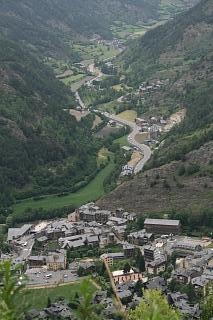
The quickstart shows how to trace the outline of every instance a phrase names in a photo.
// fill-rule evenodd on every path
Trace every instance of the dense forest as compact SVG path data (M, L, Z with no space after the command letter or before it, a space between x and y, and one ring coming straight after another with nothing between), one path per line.
M94 0L36 0L23 0L19 1L13 0L2 0L0 3L0 31L13 40L19 40L29 44L31 49L41 52L47 56L68 57L75 60L79 57L73 46L73 41L78 40L85 40L92 37L93 34L98 34L106 38L112 38L113 36L111 29L112 25L117 24L122 25L122 23L131 24L147 24L160 19L166 14L167 18L172 15L180 11L197 2L197 0L174 0L176 4L158 0Z
M0 174L1 206L8 206L13 200L13 196L20 198L28 196L34 196L47 193L62 192L73 189L78 182L87 176L91 175L96 168L96 155L99 145L91 136L91 130L90 119L78 122L63 109L73 106L75 102L71 93L62 83L55 79L53 72L30 53L27 48L1 37L0 42L0 145L1 152L0 163ZM11 190L14 192L12 197Z
M76 59L78 55L73 48L71 40L79 40L87 37L91 37L95 32L110 39L112 35L110 28L114 21L118 21L135 24L142 21L146 22L150 20L157 19L159 15L158 10L160 0L154 0L150 1L144 0L136 0L132 1L128 0L123 1L117 0L113 1L91 0L83 1L85 0L53 0L49 1L37 0L23 0L19 1L11 0L4 0L0 2L0 31L12 39L27 42L33 50L37 50L48 55L52 55L65 56Z

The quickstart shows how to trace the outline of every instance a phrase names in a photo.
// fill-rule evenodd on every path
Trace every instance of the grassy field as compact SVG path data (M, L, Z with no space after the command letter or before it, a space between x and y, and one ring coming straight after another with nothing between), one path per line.
M4 224L0 224L0 235L6 234L5 233L7 229L6 225Z
M137 36L142 35L147 31L147 27L145 26L130 25L122 23L124 24L120 25L115 25L111 27L112 33L113 31L114 36L126 40L124 39L128 39L130 37L134 37L134 35Z
M114 166L113 157L111 157L109 164L102 170L98 173L96 177L86 186L76 192L63 197L57 197L56 195L52 196L48 196L42 200L36 201L32 199L28 199L21 202L17 204L13 207L15 213L22 214L26 208L34 208L38 209L41 208L47 209L56 208L61 208L61 207L73 205L77 207L87 202L98 199L100 197L104 194L104 190L103 183L104 179L113 171Z
M110 155L110 153L108 149L104 147L100 149L98 154L97 163L99 165L103 163L106 163L107 160L109 155Z
M101 111L106 111L110 113L115 113L117 105L118 105L118 103L115 99L115 101L113 101L106 103L98 105L97 108L98 109Z
M116 143L120 144L121 148L123 146L129 146L129 143L127 139L127 135L124 136L119 138L115 140L114 139L114 143Z
M132 110L128 110L124 111L119 114L118 113L118 117L120 117L120 118L128 121L135 122L135 117L136 119L137 115L136 111Z
M113 89L117 91L123 91L124 90L121 84L116 85L112 86Z
M103 44L96 44L90 43L92 44L74 44L74 48L79 52L83 60L97 59L102 60L106 59L111 58L117 55L119 52L118 50L114 49Z
M53 301L57 300L59 298L64 296L65 300L70 301L74 298L76 292L79 292L81 283L74 283L72 284L64 285L53 288L31 289L25 291L21 298L20 303L26 303L29 309L35 308L36 309L41 309L47 306L48 298L48 297ZM91 290L94 290L92 283L91 284Z
M78 81L82 79L86 76L84 73L79 73L81 74L72 75L61 80L65 85L70 85L70 84Z

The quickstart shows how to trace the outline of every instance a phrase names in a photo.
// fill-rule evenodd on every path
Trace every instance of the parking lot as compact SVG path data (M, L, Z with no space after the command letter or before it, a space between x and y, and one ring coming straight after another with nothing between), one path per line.
M50 271L45 269L46 268L34 268L32 269L28 269L25 274L27 277L27 284L30 285L46 285L44 284L50 285L54 285L62 283L68 283L74 281L76 281L78 278L77 274L74 273L69 270Z

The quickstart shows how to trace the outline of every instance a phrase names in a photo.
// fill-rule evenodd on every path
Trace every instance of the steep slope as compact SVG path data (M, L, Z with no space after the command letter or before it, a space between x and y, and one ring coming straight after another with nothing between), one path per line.
M121 58L128 73L129 80L136 83L140 83L141 79L156 75L157 71L165 71L162 69L167 68L184 66L184 60L186 61L190 60L191 64L201 57L206 55L210 52L212 52L212 29L213 17L212 15L213 5L211 0L202 0L201 2L189 11L179 15L174 19L161 26L150 31L141 38L132 42L132 43L122 56Z
M92 35L94 33L98 33L108 37L112 36L110 29L111 24L116 20L131 23L136 23L140 21L147 21L158 18L158 10L159 0L154 0L150 1L144 0L136 0L132 1L126 0L122 1L118 0L109 1L93 0L61 0L51 0L46 1L42 0L22 0L17 2L16 0L4 0L0 2L0 30L10 38L14 40L22 40L32 45L37 49L47 54L52 54L56 52L60 54L74 55L73 51L68 44L69 41L76 37Z
M185 213L190 215L192 220L194 216L199 216L201 212L212 209L213 203L213 166L212 162L213 156L213 142L209 142L200 148L187 154L184 162L180 161L175 161L157 168L150 169L140 174L132 180L121 185L114 191L97 202L102 208L114 209L122 207L130 211L134 211L140 215L157 215L161 216L165 213L170 214L181 214ZM206 219L206 225L210 224L210 220Z
M66 87L56 79L52 71L40 62L23 46L18 45L1 37L0 42L0 148L1 152L0 161L0 206L6 206L10 204L14 195L18 196L20 189L22 197L26 196L65 191L74 188L75 184L96 170L96 162L95 155L96 149L90 136L90 126L77 121L62 109L73 105L74 99Z
M203 0L196 6L187 13L182 14L173 20L149 32L143 37L137 41L132 43L129 50L122 55L120 59L124 61L123 65L126 71L128 82L136 86L143 81L148 81L163 80L167 79L168 83L164 89L147 97L142 104L141 114L143 111L143 107L148 108L155 114L163 111L166 115L178 109L184 107L187 109L186 118L178 128L174 128L165 138L164 146L157 152L153 158L153 165L157 165L165 163L169 161L181 159L185 153L198 147L213 137L212 127L213 119L213 98L212 94L213 86L213 68L212 64L213 58L213 2L210 0Z
M163 15L167 13L167 18L178 11L194 4L198 0L171 0L169 5L162 4L160 0L87 0L36 0L23 0L19 1L13 0L2 0L0 3L0 30L10 38L14 40L20 40L29 43L34 49L39 50L47 55L69 56L69 58L77 59L77 55L69 41L78 38L90 36L95 33L100 34L105 37L113 37L110 28L115 21L123 22L129 24L145 23L162 18L160 12L163 7Z
M141 39L131 44L131 48L120 57L120 62L123 58L128 82L136 86L143 81L169 79L167 87L159 92L153 93L143 99L141 114L143 114L144 105L149 106L153 115L158 114L164 108L167 114L179 108L187 108L186 116L182 123L163 136L163 142L153 155L144 173L121 185L113 192L99 202L105 206L123 206L128 209L135 210L139 213L150 213L165 212L175 210L185 210L189 212L199 212L205 208L211 208L213 196L212 174L213 122L213 2L209 0L203 0L194 8L164 25L149 32Z

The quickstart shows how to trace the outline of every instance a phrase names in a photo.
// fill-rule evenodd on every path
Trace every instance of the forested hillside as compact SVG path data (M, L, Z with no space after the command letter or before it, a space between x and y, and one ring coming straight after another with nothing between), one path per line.
M132 209L140 213L159 213L185 211L190 217L192 212L202 216L202 212L212 207L212 173L213 106L213 0L202 0L199 4L188 12L161 26L147 33L140 39L132 42L131 46L119 59L126 73L127 82L136 87L143 81L151 82L168 79L166 87L159 92L154 92L147 97L142 96L141 111L143 115L143 104L149 105L150 109L157 113L164 108L166 114L172 113L180 108L186 108L186 117L180 125L173 128L169 133L162 135L162 142L159 147L154 153L146 168L145 172L132 180L123 184L99 202L104 206L111 206L115 207L124 206L127 210ZM196 215L197 227L203 224ZM191 225L188 219L186 224ZM211 218L205 218L207 222Z
M164 164L172 160L178 160L183 158L186 153L200 146L213 138L213 97L212 93L213 87L213 67L212 63L213 59L213 2L210 0L202 0L199 4L186 13L182 14L173 20L147 33L140 39L133 42L130 47L120 58L126 73L128 83L137 86L143 81L163 80L168 79L168 84L164 90L155 94L148 98L148 103L156 112L162 108L166 109L168 113L184 107L187 109L186 118L179 127L175 127L165 138L164 145L152 158L151 166Z
M75 104L74 98L70 91L60 82L56 79L51 69L42 63L43 58L53 56L71 61L79 59L79 54L72 48L75 40L87 39L95 33L101 34L105 37L112 37L110 26L116 21L123 23L148 23L161 17L162 4L167 13L172 14L194 4L198 0L175 0L170 2L179 5L173 9L165 9L165 3L158 0L115 0L111 1L93 0L44 0L20 0L1 0L0 5L0 146L1 150L0 165L0 200L1 206L5 207L11 204L15 198L19 199L31 196L37 197L43 194L71 192L87 183L96 172L96 156L100 143L91 138L91 129L92 120L90 115L78 122L64 111ZM134 71L134 63L129 74L129 82Z
M1 152L0 161L0 187L1 195L0 202L3 207L11 204L14 195L21 197L40 194L66 191L66 189L72 190L77 183L96 171L96 147L92 140L90 132L91 123L87 126L87 122L78 122L62 109L70 107L74 104L74 98L66 87L56 79L52 71L36 59L27 49L1 37L0 42L0 148ZM18 195L20 189L22 195Z
M95 0L61 0L53 0L49 1L39 0L23 0L19 1L13 0L4 0L0 2L0 30L10 38L14 40L21 40L33 46L35 50L39 50L47 54L54 54L63 55L76 56L69 42L73 39L90 36L95 33L101 34L106 37L112 37L110 27L113 21L121 21L135 24L141 21L147 22L147 21L158 18L158 12L159 0L154 0L150 1L144 0L136 0L132 1L126 0L122 1L118 0L109 1Z
M159 0L86 0L25 0L18 1L14 0L2 0L0 3L0 31L13 40L20 40L30 44L31 49L38 50L47 55L67 56L70 58L77 59L77 54L73 48L71 40L75 39L80 40L97 33L107 38L113 37L110 27L115 23L140 24L149 23L154 20L158 20L165 15L168 17L194 4L198 0L172 0L166 3Z

